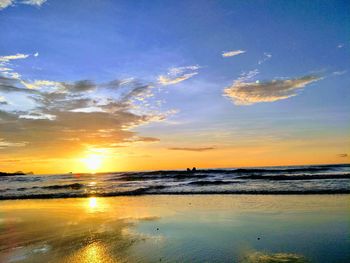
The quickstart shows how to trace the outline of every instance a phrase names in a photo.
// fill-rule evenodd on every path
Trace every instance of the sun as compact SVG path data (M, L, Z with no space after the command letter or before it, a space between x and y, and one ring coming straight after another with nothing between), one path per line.
M102 164L103 156L96 154L89 154L88 156L83 159L82 160L86 167L89 171L94 171L98 170L101 166Z

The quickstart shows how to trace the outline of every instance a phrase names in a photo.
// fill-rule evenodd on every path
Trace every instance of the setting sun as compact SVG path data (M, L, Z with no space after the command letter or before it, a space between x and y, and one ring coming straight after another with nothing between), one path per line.
M90 171L95 171L99 169L102 165L103 156L96 154L89 154L88 156L82 159L82 161L87 169Z

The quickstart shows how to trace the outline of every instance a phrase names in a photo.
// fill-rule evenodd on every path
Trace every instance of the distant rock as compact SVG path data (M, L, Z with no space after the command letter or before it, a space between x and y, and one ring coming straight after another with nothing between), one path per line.
M196 167L191 168L193 169L187 168L187 172L192 173L196 172L197 171Z
M18 172L10 173L4 172L0 172L0 176L12 176L21 175L25 175L27 174L21 171L16 171Z

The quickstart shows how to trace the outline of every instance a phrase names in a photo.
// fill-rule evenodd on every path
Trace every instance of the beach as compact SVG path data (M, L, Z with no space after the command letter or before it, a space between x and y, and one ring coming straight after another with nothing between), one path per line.
M349 194L341 195L155 195L25 200L12 200L0 201L0 262L6 262L329 262L347 262L350 258L350 249Z
M189 1L63 0L0 0L0 263L147 263L162 262L205 263L350 263L350 38L350 0L276 1L193 0Z

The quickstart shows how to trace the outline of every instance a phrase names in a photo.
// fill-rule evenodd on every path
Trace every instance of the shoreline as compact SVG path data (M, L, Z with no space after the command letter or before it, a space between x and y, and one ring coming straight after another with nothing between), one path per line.
M42 194L38 195L13 197L0 197L0 201L21 200L38 200L67 199L83 198L102 197L116 197L149 196L188 196L192 195L199 196L201 195L206 196L223 195L227 196L234 195L244 196L245 195L250 196L248 195L256 196L260 195L267 196L301 196L305 195L309 196L316 195L350 195L350 190L338 191L321 190L319 191L307 191L303 192L297 191L247 191L213 192L207 192L203 191L193 192L187 192L153 193L119 193L97 194L84 194L71 196L67 195Z

